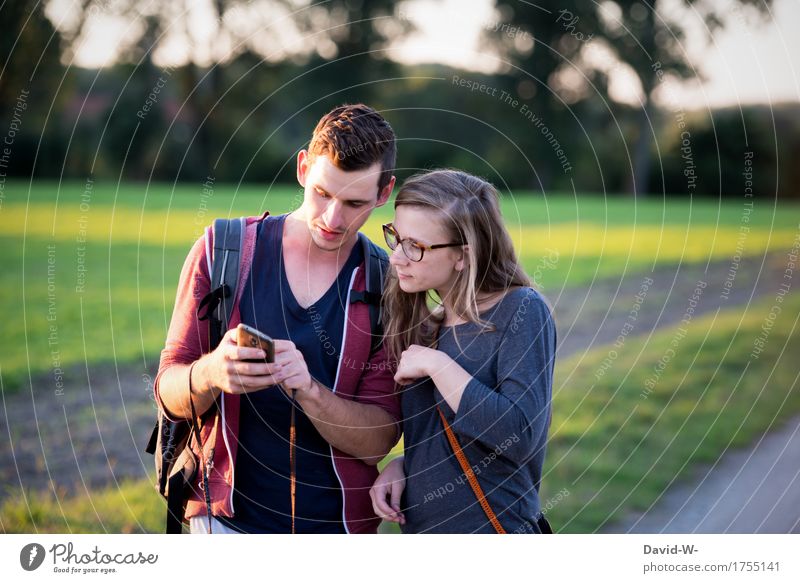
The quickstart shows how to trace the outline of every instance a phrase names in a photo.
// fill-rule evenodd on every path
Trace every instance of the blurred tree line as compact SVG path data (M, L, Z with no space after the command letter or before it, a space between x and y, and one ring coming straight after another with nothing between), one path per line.
M83 179L89 176L142 181L203 181L208 175L225 182L292 182L295 152L306 145L318 117L339 103L363 101L383 112L399 136L399 178L423 168L454 166L483 175L505 189L742 197L745 156L751 156L757 196L790 198L800 195L800 171L792 161L800 155L800 108L797 104L691 111L659 108L654 97L666 80L691 78L697 68L685 56L685 14L675 12L675 3L563 1L553 10L514 0L496 0L493 20L483 29L482 49L498 57L495 73L483 74L437 65L405 66L390 58L391 47L414 31L404 12L408 2L342 0L305 4L290 0L209 0L215 42L194 40L191 0L169 3L156 10L128 0L83 0L69 19L46 18L42 2L22 0L0 7L5 33L1 38L0 109L3 135L13 119L18 122L7 175ZM116 65L96 70L69 66L92 18L98 14L135 22L140 33L119 47ZM639 106L625 105L608 97L611 75L621 68L638 79L641 97ZM178 68L160 67L153 56L177 34L192 58ZM715 2L685 0L679 5L701 15L709 35L726 23ZM750 19L761 20L771 2L736 0ZM19 95L27 96L25 113L19 116Z

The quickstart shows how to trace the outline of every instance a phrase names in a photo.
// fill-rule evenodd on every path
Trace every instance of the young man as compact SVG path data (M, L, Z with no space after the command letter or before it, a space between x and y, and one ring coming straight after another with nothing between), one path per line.
M373 513L368 492L377 475L376 465L398 441L400 412L391 369L384 349L371 350L369 308L357 299L364 296L366 256L357 234L373 209L386 203L394 187L395 137L392 128L376 111L362 104L337 107L319 121L308 149L298 152L296 176L305 193L301 207L288 215L247 218L239 291L226 334L217 348L209 352L208 320L199 321L196 312L201 299L210 291L209 234L195 243L183 267L174 311L155 384L156 400L169 418L191 418L192 403L198 416L210 410L216 414L204 416L201 438L209 473L211 520L206 517L206 503L200 474L185 509L193 532L244 532L274 533L293 532L375 532L380 521ZM235 329L241 321L275 338L275 363L246 361L265 357L261 349L237 347ZM290 415L294 407L296 419L295 463L290 464ZM370 243L366 248L372 253L384 253ZM290 399L292 390L296 391L296 405Z

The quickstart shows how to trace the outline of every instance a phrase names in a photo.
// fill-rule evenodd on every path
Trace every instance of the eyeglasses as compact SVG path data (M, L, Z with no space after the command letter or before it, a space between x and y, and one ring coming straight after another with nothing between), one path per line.
M429 250L433 250L441 248L454 247L464 245L461 243L456 243L440 244L428 246L422 244L410 238L400 239L392 223L382 225L386 244L393 252L399 244L407 258L412 261L417 262L422 260L425 251Z

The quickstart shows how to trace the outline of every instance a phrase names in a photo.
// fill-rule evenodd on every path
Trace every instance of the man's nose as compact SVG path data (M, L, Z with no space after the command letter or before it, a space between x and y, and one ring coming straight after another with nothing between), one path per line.
M343 227L342 207L342 203L334 199L329 202L324 214L325 222L329 229L339 230Z

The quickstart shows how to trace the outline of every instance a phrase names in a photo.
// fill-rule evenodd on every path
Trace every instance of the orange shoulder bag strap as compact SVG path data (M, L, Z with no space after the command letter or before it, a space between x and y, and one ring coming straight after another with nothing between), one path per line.
M296 462L296 420L295 411L297 406L296 401L296 389L291 389L290 434L289 448L290 470L290 493L291 515L291 534L296 534L296 485L297 481Z
M437 410L441 419L448 440L465 475L481 507L495 530L499 534L507 534L491 507L478 481L476 476L463 451L455 435L445 417L441 409L437 405Z

